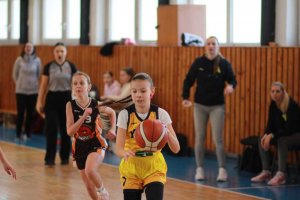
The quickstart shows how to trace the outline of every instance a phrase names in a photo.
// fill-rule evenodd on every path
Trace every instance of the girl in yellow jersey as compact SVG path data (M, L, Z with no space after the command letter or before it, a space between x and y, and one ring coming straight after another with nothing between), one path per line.
M80 171L80 174L90 196L94 200L109 200L109 195L104 186L100 174L98 173L98 169L104 158L107 145L105 138L102 137L101 133L102 133L100 121L100 113L104 113L110 117L111 127L106 136L110 139L115 139L115 124L116 118L115 113L111 108L104 106L99 106L97 101L90 98L88 94L91 88L91 82L89 76L82 72L76 72L72 78L72 89L77 99L68 102L66 106L67 120L67 134L74 137L75 139L73 143L73 155L75 159L77 167Z
M163 122L167 126L169 134L168 144L171 150L176 153L180 150L180 146L173 128L171 119L168 113L163 109L155 105L151 104L151 99L155 92L152 79L147 73L138 73L133 78L131 82L131 91L132 99L134 104L123 110L119 113L117 125L118 127L116 145L116 154L122 158L119 168L120 174L120 179L122 184L124 196L124 200L140 200L143 192L145 190L147 200L162 200L163 198L164 184L166 180L167 165L161 152L159 151L152 153L145 153L140 155L138 152L143 151L136 143L134 138L135 130L139 123L146 119L158 119Z

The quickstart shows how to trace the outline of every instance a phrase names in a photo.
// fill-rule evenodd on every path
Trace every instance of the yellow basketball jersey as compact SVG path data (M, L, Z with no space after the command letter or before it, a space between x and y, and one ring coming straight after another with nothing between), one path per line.
M158 106L152 104L151 103L149 112L146 118L145 119L141 119L136 112L134 104L126 108L127 112L128 110L128 116L127 129L125 145L125 150L131 150L135 151L142 150L136 143L135 139L134 138L135 131L137 127L143 120L148 119L158 119Z

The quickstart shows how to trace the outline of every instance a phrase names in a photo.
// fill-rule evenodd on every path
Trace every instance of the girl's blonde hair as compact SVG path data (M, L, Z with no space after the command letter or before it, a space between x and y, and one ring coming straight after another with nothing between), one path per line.
M278 107L282 112L282 113L286 113L288 108L289 102L289 96L286 90L285 91L285 87L284 84L278 81L274 82L270 85L272 86L276 86L280 88L282 90L283 94L283 99L281 103L277 105Z

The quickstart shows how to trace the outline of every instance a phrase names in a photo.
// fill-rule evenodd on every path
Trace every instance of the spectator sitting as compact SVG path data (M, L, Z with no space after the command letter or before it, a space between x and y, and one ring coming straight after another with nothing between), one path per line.
M111 96L115 96L120 95L121 91L121 87L120 83L116 80L114 80L114 77L112 72L110 71L106 71L103 75L104 90L104 94L101 98L101 99L105 99L107 97Z
M120 83L122 84L121 91L119 95L115 95L107 96L101 99L102 101L102 105L107 105L111 107L118 113L119 111L132 104L131 94L130 87L130 82L132 78L134 75L134 70L130 67L124 67L120 72Z
M268 181L268 185L280 185L285 184L286 180L286 166L288 155L288 149L290 146L299 145L300 143L300 108L298 104L290 97L288 95L282 83L278 82L272 83L270 95L272 100L269 109L268 120L266 129L264 134L259 140L259 152L263 167L263 171L258 175L251 179L252 182L261 182ZM278 152L278 170L275 176L270 180L271 176L270 165L270 157L269 150L271 144L275 144Z

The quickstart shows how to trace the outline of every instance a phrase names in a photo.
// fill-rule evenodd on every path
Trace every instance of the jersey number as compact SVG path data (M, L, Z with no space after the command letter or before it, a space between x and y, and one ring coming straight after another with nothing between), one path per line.
M87 118L86 118L84 123L91 123L91 116L87 116ZM81 118L83 116L78 116Z

